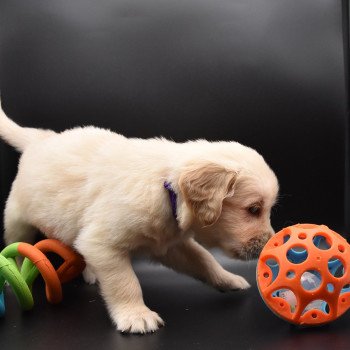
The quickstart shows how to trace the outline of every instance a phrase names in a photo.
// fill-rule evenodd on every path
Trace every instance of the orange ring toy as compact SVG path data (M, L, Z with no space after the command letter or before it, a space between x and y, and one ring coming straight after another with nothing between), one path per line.
M48 263L52 266L52 270L50 267L50 279L47 280L47 275L43 276L46 283L46 293L48 301L52 303L59 303L62 299L62 292L61 283L66 283L79 275L85 267L85 263L82 257L71 248L57 240L53 239L45 239L35 244L31 249L40 253L40 256L45 256L45 264L48 260L44 254L44 253L51 252L55 253L64 259L64 261L56 271L50 262ZM33 259L25 259L22 264L21 273L24 277L28 285L31 286L39 273L43 274L38 265Z
M257 284L261 295L266 304L276 315L289 322L299 325L318 325L330 322L342 315L350 307L350 265L347 258L350 252L350 247L344 238L324 225L306 224L297 224L283 229L271 238L265 246L260 255L257 266Z
M69 247L57 240L53 239L48 239L37 242L34 246L44 253L51 252L55 253L60 256L65 260L60 267L56 271L61 283L65 283L75 278L82 273L86 265L82 256Z

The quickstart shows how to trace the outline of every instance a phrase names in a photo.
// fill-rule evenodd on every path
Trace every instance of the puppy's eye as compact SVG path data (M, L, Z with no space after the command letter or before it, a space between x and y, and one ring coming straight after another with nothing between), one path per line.
M249 207L248 210L250 214L255 216L259 216L261 212L261 207L259 206L254 205L254 206Z

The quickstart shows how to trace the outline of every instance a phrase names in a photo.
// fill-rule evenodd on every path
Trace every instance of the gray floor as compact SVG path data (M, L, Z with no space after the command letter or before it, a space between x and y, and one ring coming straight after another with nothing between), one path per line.
M135 263L135 269L140 279L147 305L161 314L167 325L155 334L143 336L123 335L115 331L110 321L96 286L88 286L80 279L64 286L64 301L55 307L46 302L42 282L36 281L34 291L36 305L33 310L25 313L21 312L11 291L6 289L6 303L7 311L5 317L0 320L0 340L2 349L51 349L144 349L287 349L349 349L350 335L349 329L350 311L332 324L317 328L299 329L279 319L265 306L259 295L255 281L255 262L246 263L234 262L219 257L226 268L246 276L253 288L246 292L221 293L187 277L178 274L165 268L140 261Z

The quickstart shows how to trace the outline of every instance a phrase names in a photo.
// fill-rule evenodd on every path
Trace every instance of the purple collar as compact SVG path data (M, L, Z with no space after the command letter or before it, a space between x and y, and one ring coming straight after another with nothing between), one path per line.
M174 191L172 187L170 182L165 181L164 184L164 188L168 190L170 200L172 209L173 216L177 219L177 195Z

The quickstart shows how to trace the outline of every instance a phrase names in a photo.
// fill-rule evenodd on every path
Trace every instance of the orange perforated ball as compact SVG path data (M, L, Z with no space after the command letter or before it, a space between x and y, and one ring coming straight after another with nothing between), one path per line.
M265 246L260 255L257 266L257 284L261 295L267 306L276 314L285 320L298 325L318 325L330 322L342 315L350 307L350 265L346 257L350 255L350 247L344 238L324 225L306 224L298 224L283 229L271 238Z

